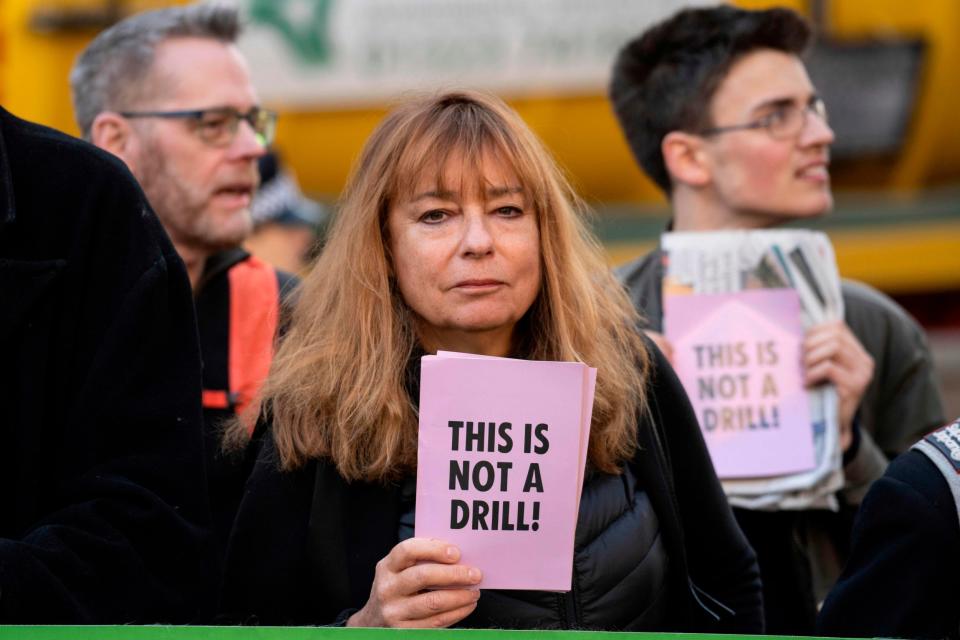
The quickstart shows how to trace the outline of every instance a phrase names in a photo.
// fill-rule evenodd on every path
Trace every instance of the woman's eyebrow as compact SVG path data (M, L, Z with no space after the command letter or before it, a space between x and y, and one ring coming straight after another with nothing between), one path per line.
M454 192L445 190L432 190L430 191L422 192L414 197L411 201L415 202L426 199L432 199L449 200L454 197Z
M522 194L525 189L521 186L512 186L508 187L491 187L486 190L486 196L489 198L495 198L513 194Z
M457 193L447 190L429 190L421 193L413 197L411 202L416 202L427 199L453 200ZM522 194L526 190L521 186L494 186L487 189L485 194L487 198L495 198L513 194Z

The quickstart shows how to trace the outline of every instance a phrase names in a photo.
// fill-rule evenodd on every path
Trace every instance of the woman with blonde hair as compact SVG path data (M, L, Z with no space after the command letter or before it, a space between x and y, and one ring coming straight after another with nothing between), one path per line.
M340 624L366 626L643 629L762 632L759 578L754 555L733 520L686 397L663 357L640 337L635 310L605 265L601 248L586 227L583 207L542 145L514 112L498 99L467 91L410 101L393 110L370 137L346 189L324 251L304 281L292 320L263 391L264 423L269 425L231 535L221 609L224 619L275 624ZM412 537L416 470L420 356L441 350L541 360L582 361L599 369L588 457L576 537L571 593L475 590L481 572L458 562L459 549L442 541Z

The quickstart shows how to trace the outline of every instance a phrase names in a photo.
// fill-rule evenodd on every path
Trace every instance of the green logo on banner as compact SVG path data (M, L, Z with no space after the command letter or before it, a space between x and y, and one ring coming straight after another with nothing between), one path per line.
M330 33L330 15L334 0L249 0L250 18L253 23L269 27L276 30L296 55L300 61L309 65L323 66L329 63L333 54Z

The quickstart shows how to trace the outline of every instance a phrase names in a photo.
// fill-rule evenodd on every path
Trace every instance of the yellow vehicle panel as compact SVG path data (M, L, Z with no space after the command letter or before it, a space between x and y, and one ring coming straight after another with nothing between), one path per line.
M899 0L827 0L822 22L833 39L858 39L888 36L923 38L927 45L923 71L911 122L899 154L894 157L864 160L837 172L835 186L898 192L902 198L920 197L920 190L939 184L960 182L960 84L955 79L960 63L960 3L955 0L926 0L907 4ZM112 10L125 14L146 8L183 2L67 0L0 0L0 102L13 113L76 134L66 79L75 55L99 29L75 26ZM589 202L602 211L612 204L634 203L648 211L664 199L634 165L604 94L588 95L540 95L513 100L512 104L547 144ZM920 222L910 231L910 204L902 207L906 226L831 228L843 272L891 290L900 291L960 287L960 230L957 212L933 223ZM386 108L338 109L288 108L278 105L282 115L276 145L295 170L305 191L325 199L334 199L341 190L353 160ZM646 237L607 238L615 260L636 254ZM776 3L757 0L741 0L737 4L754 9L779 4L806 11L810 2L795 0ZM71 28L60 28L49 16L73 17Z

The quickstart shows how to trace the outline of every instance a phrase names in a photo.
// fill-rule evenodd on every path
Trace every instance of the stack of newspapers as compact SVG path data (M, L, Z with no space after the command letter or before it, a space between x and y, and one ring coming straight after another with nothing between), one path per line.
M663 296L731 293L752 290L792 288L797 291L800 302L802 326L807 329L824 322L841 319L844 313L839 277L832 247L826 234L805 230L763 230L759 231L685 232L665 233L662 238L664 261ZM837 395L833 385L823 385L809 390L810 436L814 440L815 466L810 470L788 475L757 478L724 478L722 484L732 506L756 510L797 510L815 508L837 509L835 494L844 484L839 442Z

